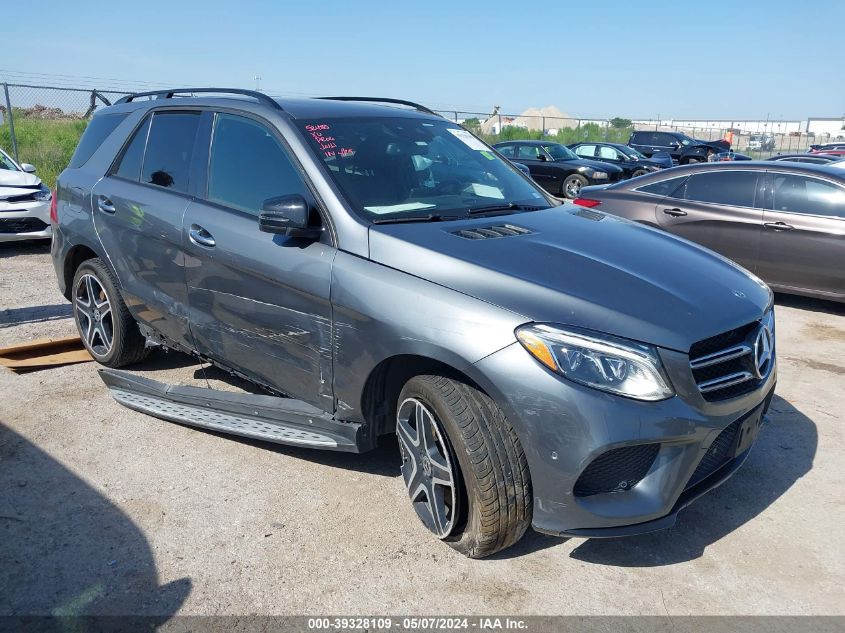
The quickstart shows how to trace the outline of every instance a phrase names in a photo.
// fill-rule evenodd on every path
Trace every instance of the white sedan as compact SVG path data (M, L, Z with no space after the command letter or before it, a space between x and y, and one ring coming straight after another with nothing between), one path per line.
M0 148L0 242L35 239L50 239L52 235L50 220L50 207L52 196L51 192L34 173L36 168L27 163L19 164Z

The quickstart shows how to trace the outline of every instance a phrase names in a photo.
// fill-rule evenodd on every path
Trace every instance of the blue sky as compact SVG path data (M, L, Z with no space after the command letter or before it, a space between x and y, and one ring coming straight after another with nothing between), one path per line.
M36 16L30 2L12 2L2 10L5 23L0 79L67 85L138 85L214 85L254 87L254 75L261 76L261 88L274 94L358 94L408 98L439 108L486 112L496 103L505 112L521 112L525 107L552 105L580 117L793 118L845 115L842 36L845 28L845 2L840 0L782 1L630 2L611 0L439 2L317 0L310 2L191 2L147 0L132 3L40 0Z

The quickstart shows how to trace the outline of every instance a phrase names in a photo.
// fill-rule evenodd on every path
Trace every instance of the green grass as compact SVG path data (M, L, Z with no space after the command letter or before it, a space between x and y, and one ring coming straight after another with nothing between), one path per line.
M15 113L14 121L18 150L19 162L31 163L36 167L38 175L47 186L53 188L60 172L66 167L87 124L86 120L26 118ZM0 146L10 155L14 156L8 120L5 116L5 124L0 126Z

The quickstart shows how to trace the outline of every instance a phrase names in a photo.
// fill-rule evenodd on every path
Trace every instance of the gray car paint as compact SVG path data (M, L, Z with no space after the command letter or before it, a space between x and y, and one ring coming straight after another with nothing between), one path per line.
M673 168L614 185L584 187L580 197L601 201L601 210L636 222L659 227L671 233L699 243L737 262L779 291L845 302L845 270L841 264L845 247L845 207L838 217L779 211L772 208L772 176L778 174L791 174L814 178L838 186L845 196L845 174L829 166L771 161L743 161L739 164L727 162L699 164ZM639 191L642 187L668 179L715 171L743 171L759 174L754 208L681 200ZM675 209L686 214L679 217L667 215ZM776 228L778 222L788 225L787 231Z
M526 450L534 488L534 526L550 533L642 523L670 515L709 438L761 402L776 380L775 370L759 389L743 397L716 403L705 403L692 381L686 353L691 342L760 318L770 302L770 290L733 264L691 244L603 214L582 214L571 206L455 222L374 226L353 212L287 117L351 115L430 116L383 106L284 100L285 113L241 99L195 98L119 105L106 111L132 112L82 168L65 170L59 179L59 224L52 249L59 282L65 292L69 258L82 244L111 263L135 316L160 332L188 320L190 346L278 389L316 405L339 419L370 423L362 405L367 381L386 360L407 355L434 360L464 374L487 392L505 410ZM156 207L143 215L143 231L127 221L131 212L100 219L90 192L107 186L100 181L131 131L149 109L185 108L190 107L252 114L276 129L298 159L326 228L321 239L304 248L275 238L224 212L214 212L195 195L145 203ZM577 385L545 370L515 341L514 328L534 320L577 325L657 345L678 395L658 403L637 402ZM638 494L574 500L571 489L577 474L592 458L610 448L650 440L667 441ZM460 227L512 223L532 230L528 235L472 242L451 234ZM186 229L200 216L221 243L221 250L208 257L189 242ZM137 243L157 227L168 236L156 246ZM157 224L166 207L176 209L166 227ZM143 197L119 185L124 198ZM250 346L259 353L243 354Z

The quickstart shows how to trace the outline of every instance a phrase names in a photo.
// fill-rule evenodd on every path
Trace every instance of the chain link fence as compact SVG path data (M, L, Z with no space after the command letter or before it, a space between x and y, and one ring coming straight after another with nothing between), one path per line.
M799 130L804 122L747 122L739 124L730 121L706 122L701 126L677 124L673 122L618 119L588 119L545 115L541 110L529 110L522 114L513 114L454 111L439 111L442 116L463 126L491 143L519 139L546 140L568 144L589 141L627 143L633 130L673 131L682 132L694 138L713 140L730 137L734 149L758 159L778 153L804 152L813 144L837 139L830 134L814 135ZM93 113L129 92L4 83L0 87L0 147L17 160L35 165L42 180L52 188L58 175L67 164L84 129Z

